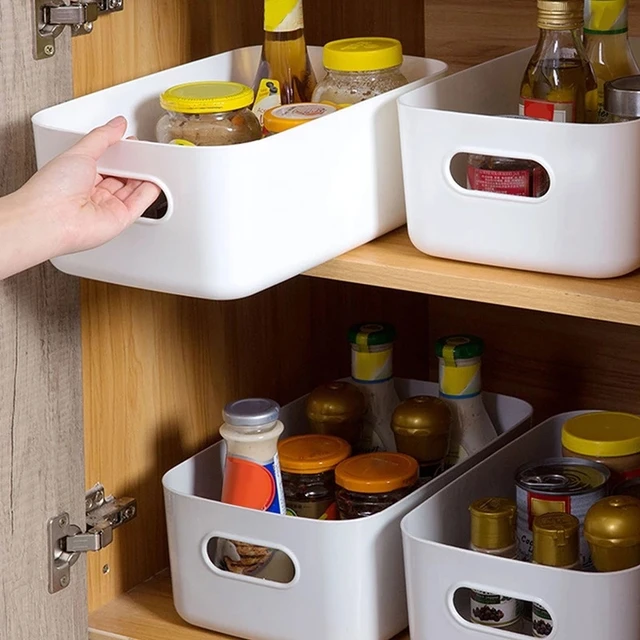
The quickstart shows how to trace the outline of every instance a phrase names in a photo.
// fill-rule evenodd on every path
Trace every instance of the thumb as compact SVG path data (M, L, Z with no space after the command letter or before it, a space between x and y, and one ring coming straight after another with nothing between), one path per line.
M66 155L81 155L88 156L96 160L111 146L122 139L127 127L127 121L123 116L118 116L106 124L93 130L67 151Z

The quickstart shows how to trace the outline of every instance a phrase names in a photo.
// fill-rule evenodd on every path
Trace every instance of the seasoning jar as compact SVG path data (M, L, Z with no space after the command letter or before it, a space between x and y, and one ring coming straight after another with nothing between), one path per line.
M351 446L341 438L333 436L315 435L300 435L280 441L278 449L283 481L287 515L315 519L337 520L337 510L335 504L335 467L351 455Z
M607 113L606 122L613 123L626 122L636 120L640 118L640 76L628 76L606 82L604 86L604 108Z
M334 41L326 44L323 51L323 63L327 73L325 77L317 86L313 94L312 102L320 102L341 108L355 104L406 85L408 81L401 71L403 60L402 44L397 40L392 38L353 38Z
M336 108L328 104L306 103L300 103L273 107L265 112L263 122L263 132L265 137L288 130L330 114L336 112Z
M262 137L262 130L258 119L249 108L253 102L254 96L253 90L246 86L235 82L209 81L182 84L169 89L160 96L160 104L167 112L158 122L156 131L158 142L190 146L216 146L238 144L257 140Z
M640 473L640 416L618 412L593 412L575 416L564 423L562 431L562 444L564 456L581 458L598 462L608 467L612 473L612 483L616 484L626 479L636 476Z
M336 469L336 497L340 520L360 518L375 514L391 506L409 494L416 484L418 477L418 462L410 456L399 453L376 452L352 457L339 464Z
M437 397L425 396L416 396L400 403L393 412L391 424L394 433L397 451L410 455L418 461L420 468L420 478L430 480L443 470L445 458L448 452L449 448L452 413L446 402Z
M357 445L363 429L363 420L366 410L366 401L364 396L356 386L344 381L334 381L315 388L309 396L306 405L306 415L312 432L318 434L339 436L345 440L353 447Z
M584 530L584 535L590 547L594 565L597 571L619 571L640 565L640 500L630 496L612 496L599 501L591 507L585 519Z

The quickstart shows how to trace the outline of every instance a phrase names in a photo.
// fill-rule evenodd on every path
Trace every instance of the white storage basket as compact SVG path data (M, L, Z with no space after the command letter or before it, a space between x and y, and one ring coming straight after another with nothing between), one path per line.
M403 69L411 84L295 129L261 140L234 146L194 148L153 143L156 123L163 113L157 97L166 89L182 82L217 79L252 83L261 47L251 47L230 52L151 75L44 110L33 117L39 167L70 146L84 133L117 115L125 115L130 123L127 135L136 135L141 141L124 140L105 154L98 165L103 174L150 179L162 187L169 203L166 215L160 220L142 219L119 237L97 249L55 259L53 265L70 274L125 285L204 298L231 299L251 295L320 264L404 224L405 218L396 99L402 94L446 73L446 65L438 61L406 56ZM321 48L315 47L310 50L317 74L322 78Z
M453 468L381 513L363 519L347 521L321 521L280 516L219 503L225 452L224 443L218 443L168 472L163 479L166 507L174 600L179 615L192 624L250 640L388 640L408 625L400 525L403 516L467 469L529 428L532 410L526 401L485 393L486 407L502 435L483 451ZM282 550L292 559L297 572L292 582L284 584L226 573L214 568L207 553L208 540L217 537L238 539ZM281 416L289 436L305 429L305 396L283 408ZM438 385L417 381L397 380L398 396L405 398L420 394L437 395Z
M470 531L468 506L476 499L491 496L515 497L515 473L520 464L561 455L561 428L566 419L581 412L558 415L537 426L464 474L403 519L402 525L411 636L412 640L488 640L492 638L523 639L523 635L473 624L469 620L468 594L461 592L457 601L463 615L455 608L454 597L458 589L469 587L540 604L552 614L554 628L548 640L637 640L640 636L640 567L616 573L592 573L565 570L486 555L468 550Z
M517 114L521 79L533 50L527 49L455 74L400 97L399 105L408 230L412 241L418 249L432 256L522 269L593 278L606 278L625 274L640 267L640 121L617 124L590 125L501 118L495 115ZM451 160L458 154L470 153L537 160L550 174L550 190L540 199L466 190L465 164L459 162L452 175Z

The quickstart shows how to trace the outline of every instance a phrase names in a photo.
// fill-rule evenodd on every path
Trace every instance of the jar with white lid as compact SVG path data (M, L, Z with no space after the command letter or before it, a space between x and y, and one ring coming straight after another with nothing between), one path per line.
M334 41L326 44L323 50L323 63L328 75L317 85L313 95L313 102L319 102L341 108L355 104L408 84L408 79L402 74L403 54L401 43L395 38L353 38Z

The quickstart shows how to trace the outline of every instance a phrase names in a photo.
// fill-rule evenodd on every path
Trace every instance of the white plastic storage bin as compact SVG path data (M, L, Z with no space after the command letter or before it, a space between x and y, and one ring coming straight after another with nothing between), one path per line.
M163 479L166 507L174 600L179 615L194 625L253 640L387 640L406 628L408 623L400 527L400 519L428 497L492 452L500 448L530 427L531 405L515 398L485 394L486 407L502 435L483 451L448 471L386 510L369 518L347 521L320 521L276 515L218 503L221 489L225 448L223 443L218 443L168 472ZM283 584L225 573L214 567L207 554L207 541L216 536L229 539L238 539L282 550L292 559L297 573L291 583ZM305 431L304 397L283 408L281 415L288 435ZM398 379L397 386L401 399L421 394L438 394L437 384Z
M235 80L252 85L261 47L250 47L222 54L135 80L44 110L33 117L39 167L72 145L82 134L122 113L129 121L128 136L136 135L141 141L124 140L106 153L98 165L103 174L150 179L161 186L168 200L167 214L160 220L142 219L119 237L97 249L63 257L52 261L60 270L75 275L129 286L212 299L232 299L251 295L320 264L404 224L405 218L396 99L402 94L446 73L447 65L438 61L406 56L403 69L411 84L295 129L260 141L225 147L187 147L153 143L156 123L163 113L158 98L164 90L179 83L202 80ZM322 78L321 47L310 49L316 73Z
M593 573L564 570L481 554L469 550L470 528L468 506L476 499L491 496L515 497L515 473L520 464L561 455L561 428L566 419L581 412L560 414L544 422L501 449L450 484L403 519L402 524L411 636L412 640L488 640L492 638L523 639L523 635L472 624L469 620L468 594L460 593L457 599L462 615L456 609L454 597L458 589L468 587L541 604L552 614L554 629L549 640L637 640L640 636L640 567L616 573Z
M517 114L521 80L533 49L526 49L474 67L402 96L399 105L408 230L411 240L418 249L433 256L506 267L593 278L606 278L626 274L640 265L640 121L618 124L593 125L500 118L495 115ZM466 183L466 163L450 164L456 155L468 153L537 160L550 174L550 190L540 199L472 191L458 185Z

